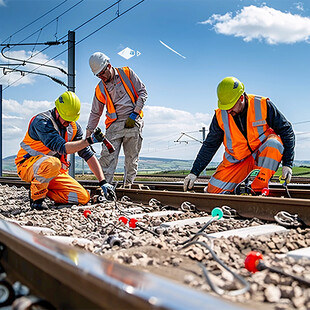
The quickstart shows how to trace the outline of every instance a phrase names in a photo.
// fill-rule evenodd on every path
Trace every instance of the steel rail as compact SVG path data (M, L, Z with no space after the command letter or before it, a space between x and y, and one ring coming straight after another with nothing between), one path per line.
M209 212L216 207L220 207L224 205L228 206L236 210L239 215L246 218L251 218L256 217L265 220L274 221L274 216L280 211L286 211L292 214L297 214L304 221L306 225L310 226L310 200L306 199L284 198L273 197L251 196L226 195L202 193L181 192L171 191L165 191L141 189L117 188L117 197L128 196L133 201L138 201L144 203L148 203L151 198L155 198L165 205L168 205L174 207L180 207L183 202L187 201L195 205L198 210L203 210Z
M203 193L203 189L207 183L197 183L195 186L196 193L187 192L183 193L183 188L181 183L158 182L140 182L134 184L129 188L117 187L116 191L118 197L126 196L130 197L133 201L148 203L151 198L155 198L165 204L175 207L179 207L184 201L188 201L194 204L199 209L209 211L218 206L227 205L236 210L240 216L251 218L256 217L265 220L273 221L276 214L280 211L286 211L292 214L298 214L301 219L310 227L310 214L309 210L310 202L310 194L309 185L299 184L288 184L289 192L292 198L286 198L287 194L284 188L279 184L271 184L270 192L270 196L266 197L243 196L229 195L219 195ZM0 178L0 183L20 186L29 187L29 183L24 182L17 178ZM98 182L94 180L78 180L82 185L94 193L98 187Z
M148 189L160 191L183 192L183 187L182 183L174 182L160 182L145 181L141 182L134 182L130 189L135 189L139 190L144 189ZM289 192L292 198L297 199L310 199L310 184L289 184L288 186ZM11 186L24 187L28 189L30 188L30 183L27 183L15 177L0 177L0 184L6 184ZM287 197L287 193L281 184L277 183L271 183L269 197ZM91 195L95 194L98 187L98 182L95 180L77 180L87 189L91 191ZM194 189L194 191L198 193L203 193L203 188L209 183L196 183ZM231 195L225 195L225 200L229 202ZM116 191L121 192L121 186L118 186Z
M137 189L142 189L147 187L152 190L165 190L172 191L183 192L183 183L171 182L155 182L145 181L143 182L136 182L128 188ZM292 198L310 199L310 184L289 184L288 189L290 194ZM269 197L287 197L287 193L284 187L279 183L271 183L269 190ZM195 184L194 188L194 192L203 193L205 188L208 183L199 183L201 182ZM84 184L87 186L87 183Z
M0 227L1 253L0 262L10 281L19 281L30 288L31 292L48 301L58 309L151 309L203 309L207 304L209 309L239 309L239 307L210 295L206 294L146 272L141 272L76 248L62 244L38 234L28 231L16 224L0 220Z
M183 182L165 182L143 181L138 181L133 184L131 188L136 189L147 187L153 190L165 190L172 191L183 192ZM289 192L292 198L310 199L310 184L297 184L290 183L288 186ZM22 186L28 189L30 188L30 183L24 182L20 178L16 177L0 177L0 184L14 185L20 187ZM280 183L270 183L270 197L287 197L287 192ZM84 187L92 191L98 188L98 182L95 180L78 180ZM197 182L194 187L194 191L197 192L202 193L204 188L208 183L201 182ZM118 190L120 186L118 186L117 189Z

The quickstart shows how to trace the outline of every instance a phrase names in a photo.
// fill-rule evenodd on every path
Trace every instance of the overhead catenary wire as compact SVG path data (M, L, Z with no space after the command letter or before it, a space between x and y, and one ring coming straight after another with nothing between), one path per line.
M27 26L22 27L22 28L15 32L6 39L3 42L3 43L8 40L12 38L15 35L28 27L36 22L50 13L59 7L63 4L69 0L64 0L63 2L51 9L47 12L42 15L26 25Z
M69 8L65 11L49 22L36 31L29 35L25 38L19 42L17 43L19 44L23 42L31 37L35 34L43 29L52 23L57 20L64 15L77 6L85 0L80 0L80 1L76 3ZM35 56L34 54L33 58Z
M5 55L4 54L4 49L7 47L4 47L1 51L2 56L7 59L21 62L21 64L11 70L16 71L18 71L18 69L16 69L22 65L26 65L26 63L31 64L33 64L48 67L60 70L62 73L67 74L67 73L63 68L51 65L43 64L42 64L35 62L27 60L24 60L16 58L9 57ZM49 41L43 44L45 44L49 45ZM57 42L60 44L64 44L64 42ZM55 45L57 44L52 44L53 42L51 42L50 41L51 45ZM36 45L41 45L40 43L36 43ZM0 65L1 67L2 65L2 64ZM26 72L25 70L24 72Z
M58 21L59 17L60 17L67 13L78 5L84 1L85 0L81 0L77 3L76 3L65 11L49 22L42 27L38 30L34 32L18 43L16 44L15 45L19 45L26 40L32 36L39 31L43 31L41 30L46 27L50 24L56 20ZM28 60L36 56L44 51L50 47L51 46L47 46L47 47L38 52L34 54L32 52L32 55L26 60L24 61L30 61ZM3 89L3 91L12 85L13 85L22 79L24 76L21 77L14 82L9 85ZM28 72L31 73L37 69L41 67L42 66L40 66ZM66 37L66 35L64 35L60 40ZM21 65L19 65L14 68L16 69ZM50 60L45 63L43 64L45 64L50 61ZM4 77L0 77L0 81L2 78ZM8 44L10 45L14 45L15 44ZM38 19L40 19L39 17Z
M126 10L122 13L121 14L117 13L119 14L114 18L102 26L98 28L94 31L82 39L77 42L76 45L80 43L94 34L112 22L128 12L146 0L142 0L140 1Z
M170 146L164 146L163 144L159 147L155 149L149 150L141 150L140 156L145 156L145 154L153 154L165 152L176 152L176 150L180 150L184 151L185 150L189 150L195 148L199 147L199 144L196 142L192 142L194 143L190 145L188 144L178 144L174 146L168 147Z
M146 0L142 0L137 3L133 5L129 8L120 14L118 10L118 15L102 26L98 28L94 31L77 42L76 43L75 45L77 45L85 40L100 30L104 27L108 25L131 10ZM43 64L37 67L30 71L28 72L31 73L35 71L42 66L47 63L58 57L64 53L68 51L68 48L51 58ZM4 88L3 90L5 90L25 77L23 76ZM39 53L41 53L50 47L48 47L33 55L32 57L36 56ZM117 4L123 0L119 0L114 3L115 4L110 6L110 8ZM105 8L101 13L107 12ZM66 35L59 39L60 40L67 36ZM77 29L81 28L81 25L76 28ZM96 14L96 18L97 17L101 14ZM83 23L83 26L88 23ZM92 20L93 19L89 19L88 22ZM81 0L79 3L83 1L85 0Z
M84 22L73 30L76 31L84 26L99 16L113 7L117 5L118 7L116 17L111 20L80 40L76 44L76 45L80 43L100 30L104 27L111 23L118 18L134 8L145 1L142 0L123 12L121 14L119 10L119 5L122 0L119 0L114 3L86 21ZM50 24L55 21L58 23L59 18L65 14L84 1L85 0L81 0L76 3L68 9L46 24L38 30L26 38L21 41L21 43L36 33L41 32L43 28L47 27ZM59 4L30 23L20 29L8 37L5 41L11 38L15 35L28 27L37 21L41 19L68 1L69 0L65 0ZM43 64L45 64L59 56L67 51L67 49L62 52L58 54L46 62ZM293 125L297 125L310 122L310 120L306 120L308 121L304 121L293 123ZM49 46L35 54L32 54L29 59L46 50ZM36 71L41 65L38 67L28 72L30 73ZM24 77L25 76L20 76L22 77L9 85L12 85ZM65 34L61 39L65 38L66 36ZM8 85L4 90L8 88Z

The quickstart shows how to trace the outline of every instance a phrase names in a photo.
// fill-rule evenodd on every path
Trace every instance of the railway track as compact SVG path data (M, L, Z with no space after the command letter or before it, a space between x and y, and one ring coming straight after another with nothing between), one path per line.
M36 298L26 297L27 302L41 307L41 309L102 309L202 309L206 303L212 307L224 307L228 309L235 309L227 303L222 302L213 297L186 288L151 274L125 267L114 262L49 239L43 236L26 230L15 224L0 220L1 263L11 282L17 280L27 286ZM2 305L6 303L4 300L3 283L0 282L1 294L0 299ZM30 309L21 307L17 309ZM12 290L9 286L5 288Z
M182 187L182 183L144 181L135 184L130 187L125 188L121 186L117 186L117 194L119 198L123 196L128 196L134 201L138 201L146 203L151 199L155 197L163 203L177 208L184 202L188 202L194 205L197 209L209 212L214 208L225 205L235 210L241 216L248 218L256 217L260 219L272 221L278 212L285 211L291 214L296 214L306 225L310 225L310 212L307 211L310 206L310 184L289 184L288 190L284 189L281 184L271 183L270 188L270 196L266 197L243 196L204 194L203 189L207 183L198 183L195 187L196 192L188 193L184 193ZM0 178L0 183L10 184L11 185L29 187L29 185L18 178L10 177L12 178ZM97 188L97 182L89 180L81 180L80 183L94 193ZM291 199L284 199L290 194Z
M196 192L183 192L182 183L145 181L136 183L129 187L116 186L116 191L119 198L123 196L128 196L131 200L146 203L151 199L155 197L164 204L178 208L183 202L188 202L192 204L199 210L203 210L209 212L216 207L227 206L235 210L241 217L250 218L256 217L263 220L273 221L276 214L281 211L285 211L297 215L305 224L310 226L310 213L308 209L310 206L310 184L289 184L286 190L281 184L275 183L270 183L270 192L268 197L256 196L217 195L203 193L203 190L207 183L197 183L194 188ZM2 183L11 185L29 187L29 185L18 178L0 178L0 184ZM98 188L97 181L87 180L79 180L80 183L94 194Z
M128 188L117 187L118 202L114 203L94 201L86 207L60 208L52 205L46 212L32 211L26 206L28 202L27 185L16 180L5 181L14 186L0 186L2 193L1 208L0 237L2 244L2 257L0 261L11 283L19 281L28 287L38 300L48 301L58 309L78 309L87 304L90 308L163 309L201 309L208 305L210 309L217 307L228 309L247 308L274 308L274 294L281 303L291 295L288 307L307 306L307 286L286 279L277 279L264 272L265 284L258 280L263 276L250 275L242 266L247 252L254 249L260 250L277 265L305 277L310 271L306 262L297 263L287 254L292 250L310 246L310 232L308 228L286 229L274 223L274 212L283 210L296 212L309 226L307 212L300 213L302 209L306 210L309 205L306 198L253 197L222 195L210 195L201 193L204 184L197 186L197 193L182 193L180 184L173 184L164 191L165 184L146 183ZM225 237L214 237L213 250L227 266L235 272L239 272L252 289L237 296L232 296L228 293L243 289L238 287L227 273L220 272L208 250L199 244L193 244L183 249L181 244L197 234L209 222L204 232L210 234L223 233L237 228L243 232L248 227L260 232L275 226L277 230L252 237L233 234ZM212 275L212 282L224 289L222 300L214 297L201 268L195 262L203 263ZM237 212L220 220L210 220L210 210L227 205ZM95 195L97 187L96 182L84 181L84 185ZM133 229L123 222L118 220L122 217L140 224ZM82 215L86 208L91 212L91 217L86 218ZM208 244L208 237L202 236L201 242ZM305 187L297 190L308 191Z

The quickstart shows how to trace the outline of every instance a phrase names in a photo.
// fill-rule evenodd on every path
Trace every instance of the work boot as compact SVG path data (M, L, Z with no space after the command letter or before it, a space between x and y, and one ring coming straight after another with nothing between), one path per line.
M39 210L40 211L45 210L49 209L48 208L44 200L44 198L40 198L42 199L34 200L30 199L30 205L31 209Z
M44 200L46 199L44 198L43 198L36 200L31 199L31 192L29 191L30 207L31 209L40 210L47 210L48 208Z
M46 198L43 198L35 200L31 199L31 192L29 189L29 196L30 204L30 208L33 210L40 210L38 211L47 210L48 208L46 202L43 200Z

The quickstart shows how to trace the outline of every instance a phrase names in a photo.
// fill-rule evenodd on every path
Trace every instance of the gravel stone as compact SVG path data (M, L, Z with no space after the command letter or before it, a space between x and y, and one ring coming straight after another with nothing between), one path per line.
M267 301L274 303L279 301L281 297L281 292L279 288L274 285L270 285L266 288L265 293L265 297Z
M245 239L236 236L227 238L222 238L211 241L202 235L197 239L209 245L221 261L238 274L246 279L250 284L250 291L237 297L229 296L228 291L240 288L236 281L229 272L220 267L206 248L195 244L183 249L180 244L192 237L204 225L200 224L183 227L176 227L163 230L158 238L151 234L138 228L133 230L118 221L120 210L129 209L138 206L143 210L139 213L158 211L168 208L159 202L146 205L134 203L127 199L120 199L116 204L107 202L84 206L77 206L56 208L53 202L46 198L46 202L50 209L43 211L30 210L28 189L0 185L0 218L9 221L28 226L40 226L55 230L55 235L89 239L90 243L86 244L75 239L72 245L122 264L172 277L182 283L205 292L212 292L197 262L201 262L207 269L212 282L219 287L225 290L224 298L250 305L254 301L260 304L268 304L268 309L310 309L310 289L288 277L265 270L252 274L244 268L244 261L246 256L250 251L257 250L263 254L265 264L292 274L297 275L310 281L310 260L306 259L297 260L284 256L288 251L310 246L310 228L300 228L288 230L287 234L277 234L269 236L250 237ZM205 234L269 223L256 219L248 220L233 218L227 218L223 220L214 222L205 229ZM145 227L152 229L163 222L203 216L207 216L206 212L188 212L169 216L155 217L146 216L140 220ZM111 247L107 241L110 235L118 236L121 240L121 245ZM85 209L91 210L93 222L87 219L82 215Z

